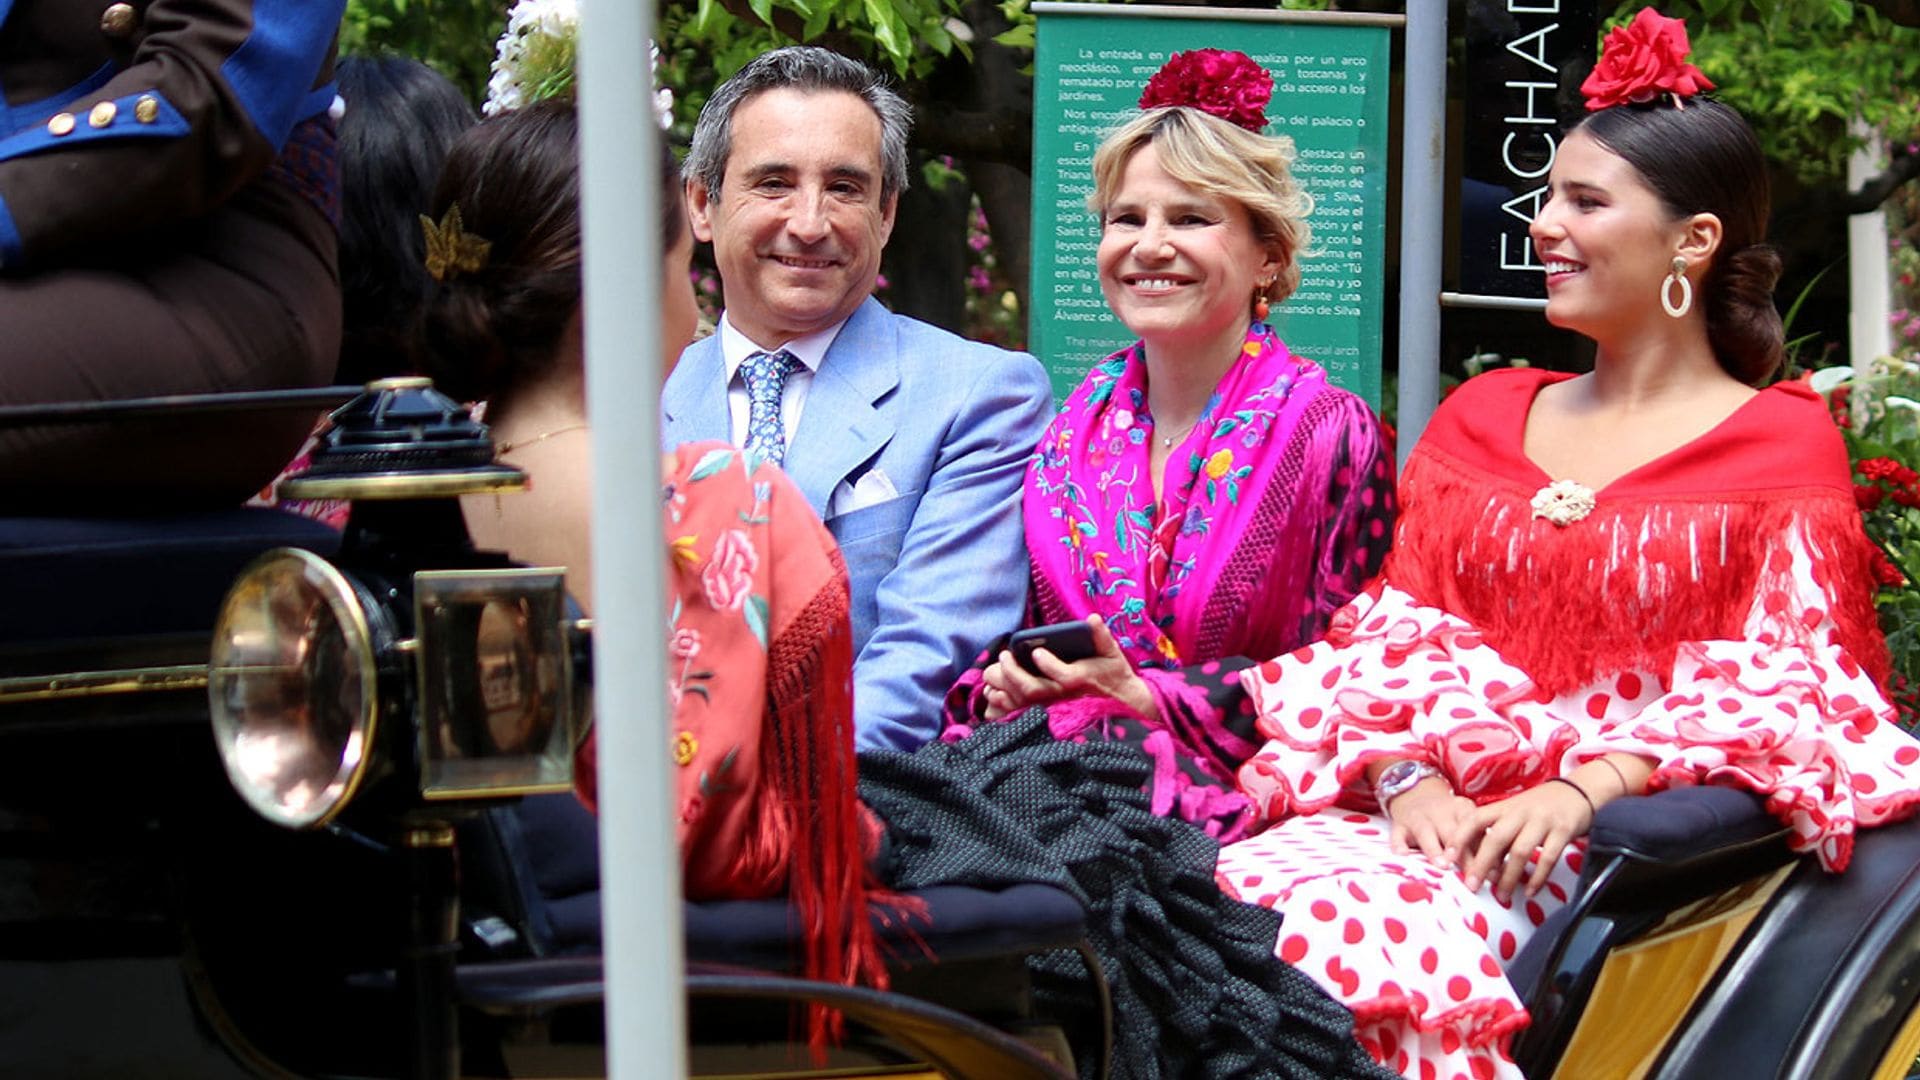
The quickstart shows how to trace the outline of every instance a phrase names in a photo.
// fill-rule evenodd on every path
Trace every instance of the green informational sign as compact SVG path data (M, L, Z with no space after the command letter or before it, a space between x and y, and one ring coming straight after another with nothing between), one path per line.
M1378 407L1381 371L1387 166L1390 23L1353 25L1356 17L1282 13L1179 8L1036 2L1037 37L1030 348L1048 367L1057 399L1076 387L1092 364L1134 339L1105 305L1094 262L1101 232L1085 201L1092 189L1091 158L1105 134L1134 116L1144 82L1175 52L1208 47L1242 50L1268 69L1276 80L1266 133L1289 135L1296 143L1295 177L1314 200L1311 248L1301 260L1303 282L1294 297L1274 310L1272 322L1294 353L1318 361L1338 383Z

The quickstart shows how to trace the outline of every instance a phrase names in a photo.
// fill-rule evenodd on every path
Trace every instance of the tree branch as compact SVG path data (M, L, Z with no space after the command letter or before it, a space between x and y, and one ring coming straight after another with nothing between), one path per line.
M962 109L936 101L916 102L914 144L935 152L1002 163L1025 169L1030 168L1032 148L1031 113L1008 108L979 111Z
M1920 28L1920 0L1863 0L1866 4L1891 21L1900 25Z
M1920 176L1920 154L1903 153L1894 157L1886 171L1864 182L1859 189L1848 193L1843 202L1845 212L1849 215L1870 213L1878 209L1898 188Z

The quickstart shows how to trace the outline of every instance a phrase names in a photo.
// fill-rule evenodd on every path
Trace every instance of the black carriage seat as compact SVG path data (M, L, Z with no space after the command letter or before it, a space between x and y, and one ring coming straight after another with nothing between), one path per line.
M8 656L0 675L25 674L33 651L75 653L91 646L137 648L137 642L181 638L197 641L203 663L215 617L229 585L248 562L268 549L290 545L328 556L340 545L340 533L317 521L273 508L232 509L133 517L0 517L0 646Z
M1532 1015L1532 1022L1514 1041L1514 1057L1527 1075L1549 1076L1560 1059L1589 1000L1609 951L1646 933L1672 911L1764 875L1796 860L1786 843L1788 832L1751 792L1727 787L1698 786L1618 799L1603 806L1595 816L1585 863L1573 900L1554 913L1515 958L1507 973Z
M501 1014L597 1000L603 989L600 966L599 867L593 817L570 795L528 796L515 804L492 808L459 826L466 954L501 958L461 965L457 977L465 1004ZM1101 1001L1101 1075L1105 1073L1113 1023L1103 975L1086 937L1086 912L1075 898L1051 885L1025 884L1000 890L945 885L913 892L928 907L925 918L875 920L897 992L876 998L905 1010L891 1022L919 1025L910 1015L975 1015L1017 1028L1027 1008L1024 957L1061 948L1078 951L1093 974ZM768 980L746 996L823 1000L821 987L790 976L797 968L798 933L785 900L687 901L683 907L690 993L698 997L724 996L730 978Z

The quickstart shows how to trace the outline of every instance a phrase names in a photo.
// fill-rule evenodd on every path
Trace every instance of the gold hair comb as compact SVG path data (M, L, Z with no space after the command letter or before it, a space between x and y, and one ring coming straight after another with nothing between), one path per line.
M444 282L460 273L473 273L485 266L490 252L490 242L464 230L458 204L452 204L438 225L426 214L419 215L425 238L425 267L436 281Z

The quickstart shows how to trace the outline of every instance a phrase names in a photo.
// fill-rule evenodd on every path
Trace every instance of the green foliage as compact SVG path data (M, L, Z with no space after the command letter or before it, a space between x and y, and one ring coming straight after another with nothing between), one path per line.
M1742 111L1753 125L1768 158L1790 166L1809 186L1844 183L1846 157L1861 144L1847 124L1856 115L1897 144L1920 138L1920 30L1894 24L1866 5L1846 0L1670 0L1660 5L1662 13L1687 19L1696 63L1717 86L1716 96ZM1644 0L1629 0L1618 7L1615 21L1624 21L1644 6Z
M660 13L662 51L709 64L716 79L724 79L761 52L783 45L835 37L878 65L889 67L901 78L924 77L940 59L957 52L971 58L969 42L954 33L950 21L960 13L960 0L733 0L667 0Z
M391 53L418 58L454 81L476 104L484 98L495 41L504 25L510 0L348 0L341 31L341 53Z
M1835 383L1829 394L1853 460L1857 495L1868 534L1881 550L1880 585L1875 599L1894 664L1889 688L1902 725L1912 731L1920 724L1920 584L1920 478L1912 467L1920 461L1920 363L1892 356L1876 361L1869 370L1827 369L1814 374L1816 388Z

